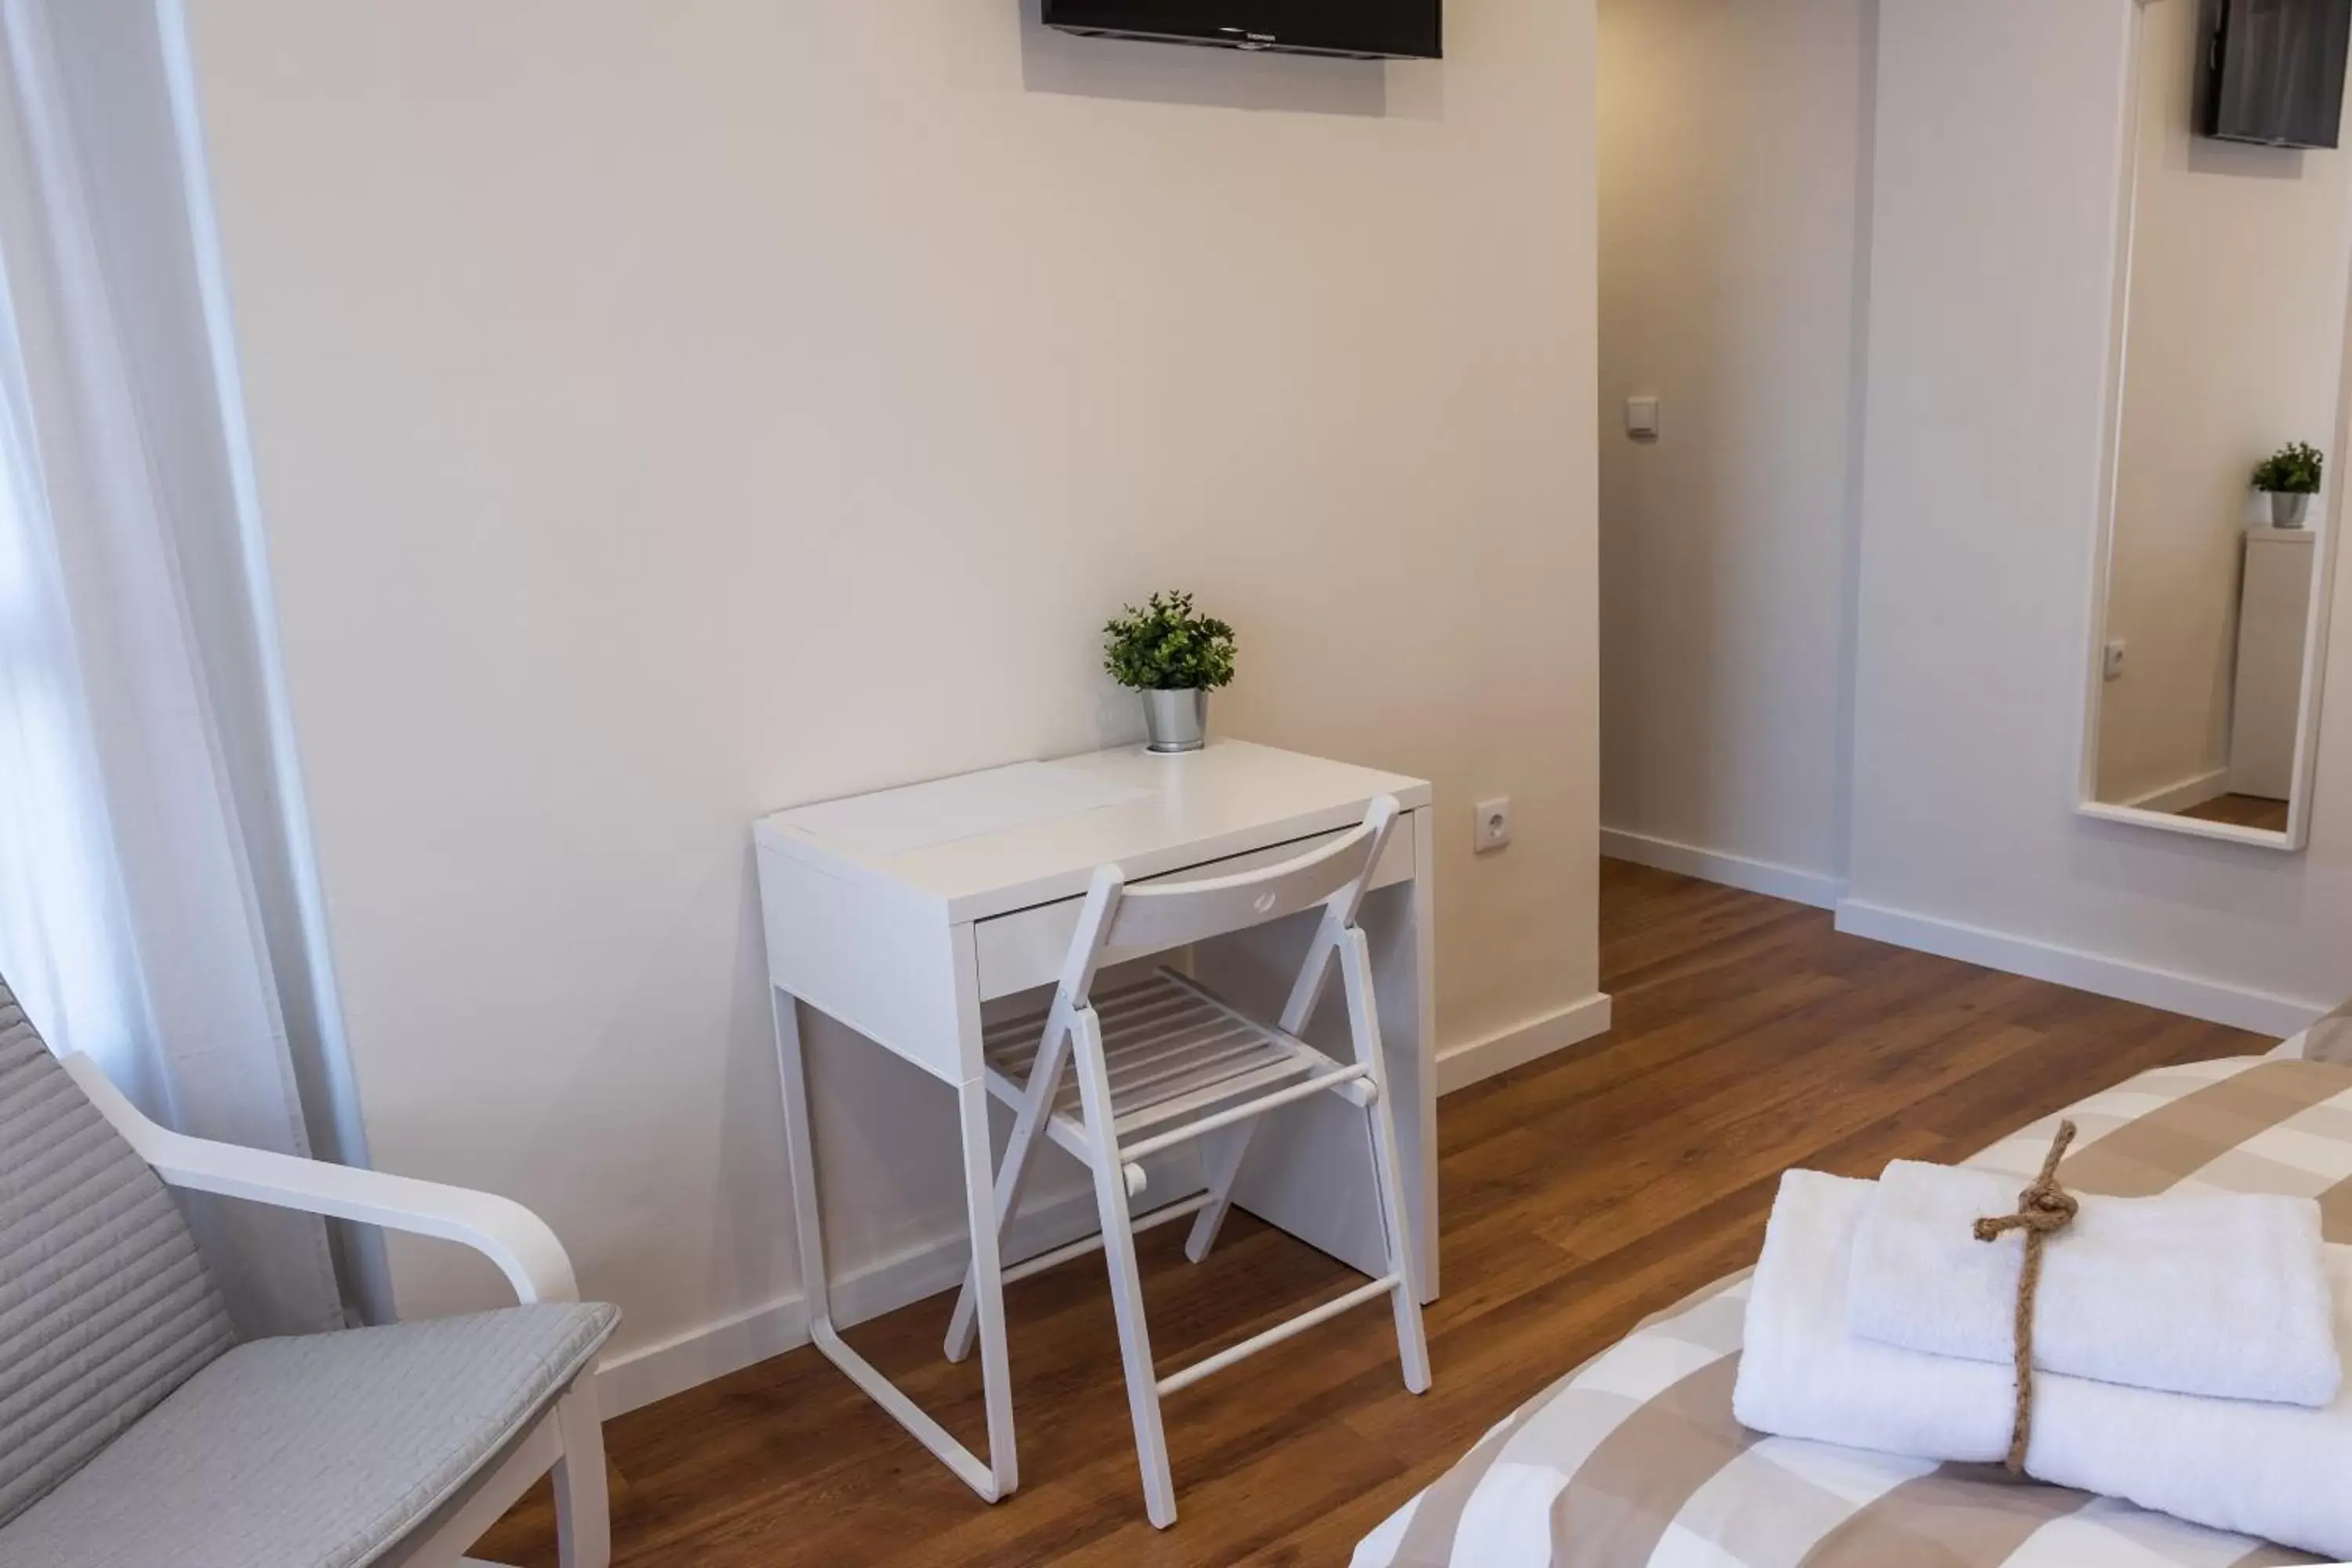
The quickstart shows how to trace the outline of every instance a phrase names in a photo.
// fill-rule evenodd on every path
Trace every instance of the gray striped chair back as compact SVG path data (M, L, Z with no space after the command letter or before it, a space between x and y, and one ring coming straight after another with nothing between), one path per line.
M229 1321L173 1199L150 1168L110 1126L46 1047L0 979L0 1527L37 1500L234 1342Z

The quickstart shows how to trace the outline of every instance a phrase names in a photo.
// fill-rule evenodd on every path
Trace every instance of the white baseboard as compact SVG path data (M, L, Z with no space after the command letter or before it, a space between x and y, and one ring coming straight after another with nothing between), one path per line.
M1435 1059L1436 1091L1440 1097L1604 1033L1611 1026L1612 998L1605 994L1596 994L1487 1037L1440 1049Z
M1844 883L1835 877L1632 832L1603 827L1599 834L1601 855L1769 896L1826 909L1833 909L1844 893Z
M808 1343L809 1335L803 1298L797 1292L767 1305L667 1340L604 1358L597 1372L597 1393L600 1414L608 1420Z
M2128 807L2167 814L2183 812L2229 794L2229 769L2225 766L2142 795L2122 804Z
M2327 1006L2073 949L2020 936L1847 899L1837 904L1836 929L1844 932L2273 1037L2294 1035L2326 1014Z
M798 1348L810 1341L805 1298L797 1291L766 1305L663 1342L606 1359L599 1368L597 1388L601 1413L608 1419ZM969 1261L969 1241L959 1232L841 1273L831 1281L830 1298L836 1326L849 1328L960 1285ZM1015 1224L1007 1254L1013 1257L1030 1256L1090 1234L1097 1228L1094 1195L1081 1189L1023 1215ZM1176 1191L1154 1183L1148 1204L1153 1208L1200 1190L1196 1181Z

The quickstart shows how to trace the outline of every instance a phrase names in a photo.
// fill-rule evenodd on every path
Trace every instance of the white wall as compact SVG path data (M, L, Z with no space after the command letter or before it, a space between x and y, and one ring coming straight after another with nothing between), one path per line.
M2134 0L1797 0L1758 5L1603 0L1602 91L1604 845L1612 852L1837 907L1843 929L2260 1028L2285 1031L2352 990L2352 821L2330 817L2352 763L2352 637L2335 640L2310 851L2299 857L2083 818L2076 809L2127 137ZM2221 172L2277 174L2280 155L2183 144L2185 61L2161 63L2168 180L2195 184L2201 211L2166 214L2198 232L2189 273L2267 240L2216 209L2279 201L2278 188L2221 190ZM2292 275L2327 355L2342 339L2343 241L2315 219L2263 280ZM1652 447L1624 442L1618 400L1635 391L1665 397L1664 439ZM1836 525L1839 475L1859 488L1853 529ZM2158 26L2176 26L2187 0L2152 0ZM2308 182L2338 158L2292 161Z
M2343 809L2352 761L2352 636L2333 641L2310 850L2299 856L2086 819L2074 812L2116 247L2133 0L1882 0L1851 877L1848 926L2262 1026L2283 1027L2352 990L2352 816Z
M1447 61L1384 67L1063 38L996 0L855 5L193 0L193 26L296 717L367 1138L381 1166L500 1189L551 1217L591 1289L625 1305L622 1355L773 1306L794 1289L747 823L774 805L1137 736L1136 718L1097 672L1096 627L1119 600L1182 582L1242 628L1242 679L1214 714L1227 731L1426 774L1439 786L1440 1033L1451 1043L1543 1019L1595 991L1593 26L1590 0L1479 0L1450 6ZM950 1110L927 1081L828 1037L816 1059L835 1250L845 1268L928 1245L956 1225ZM488 1294L480 1273L435 1251L394 1255L401 1304L425 1310ZM1468 803L1507 791L1519 806L1515 847L1473 862Z
M1855 405L1871 3L1861 0L1603 0L1601 8L1602 815L1613 850L1653 858L1674 844L1707 850L1719 875L1745 861L1801 873L1765 883L1777 892L1833 888L1844 858L1842 783ZM1653 445L1627 439L1622 405L1634 394L1664 398L1663 438Z
M2225 788L2243 525L2268 516L2247 482L2253 465L2290 439L2330 448L2336 421L2348 275L2352 277L2352 153L2249 146L2202 139L2192 130L2198 53L2205 38L2198 0L2151 0L2144 11L2127 331L2106 637L2126 643L2125 672L2101 693L2097 798L2124 804L2206 780L2210 795Z

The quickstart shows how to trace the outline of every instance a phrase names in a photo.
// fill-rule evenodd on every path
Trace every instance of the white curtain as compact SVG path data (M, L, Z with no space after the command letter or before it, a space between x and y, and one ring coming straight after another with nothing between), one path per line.
M72 0L79 14L33 0L0 0L0 968L54 1049L95 1057L150 1115L188 1132L302 1155L311 1151L289 1029L283 942L274 958L266 903L283 881L283 808L250 781L270 776L261 683L256 594L237 550L234 497L210 478L233 472L235 458L214 452L236 424L216 403L197 285L184 149L177 151L154 12L147 5ZM341 1323L344 1316L326 1228L315 1219L223 1201L190 1205L199 1240L247 1332L303 1331Z

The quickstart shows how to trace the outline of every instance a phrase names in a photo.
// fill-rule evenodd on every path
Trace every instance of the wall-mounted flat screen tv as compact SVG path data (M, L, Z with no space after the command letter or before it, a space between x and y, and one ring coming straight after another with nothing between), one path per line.
M2352 49L2352 0L2210 0L2217 24L2211 42L2204 132L2215 138L2294 147L2333 148L2338 145L2348 49Z
M1258 50L1275 50L1364 58L1439 58L1442 54L1442 0L1043 0L1043 18L1046 26L1073 33L1141 38Z

